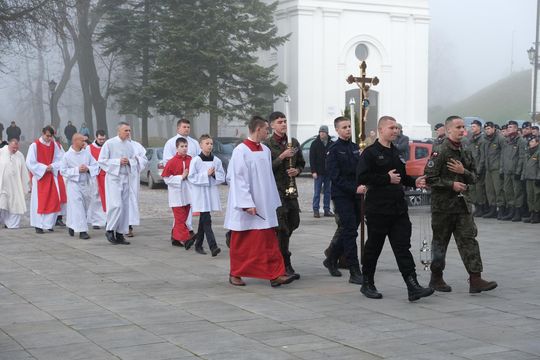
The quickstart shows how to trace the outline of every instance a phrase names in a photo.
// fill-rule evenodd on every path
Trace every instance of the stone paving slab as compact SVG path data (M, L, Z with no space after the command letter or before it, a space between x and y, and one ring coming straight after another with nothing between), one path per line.
M385 295L383 300L368 300L359 293L359 287L348 283L348 276L333 279L322 266L323 252L336 227L332 218L314 219L304 203L300 229L294 234L291 244L295 268L302 276L301 280L279 288L270 288L268 281L247 279L247 287L237 288L226 283L229 267L228 250L224 244L223 216L213 216L214 231L223 253L214 258L170 246L169 237L172 218L168 210L154 217L146 213L130 246L114 246L107 244L102 231L90 230L91 240L85 241L69 237L64 228L39 237L28 227L16 231L0 229L0 359L292 359L368 359L519 360L540 359L540 291L537 284L540 274L540 226L481 219L477 222L486 278L498 281L499 287L491 292L475 295L468 294L467 276L454 243L449 246L445 279L454 287L451 293L438 293L414 303L408 303L406 291L388 243L381 256L376 275L377 288ZM412 252L417 261L422 238L431 237L426 209L417 208L410 211L413 228ZM166 201L166 192L162 189L151 193L153 202ZM430 274L419 268L419 282L427 284ZM151 194L143 189L143 197Z

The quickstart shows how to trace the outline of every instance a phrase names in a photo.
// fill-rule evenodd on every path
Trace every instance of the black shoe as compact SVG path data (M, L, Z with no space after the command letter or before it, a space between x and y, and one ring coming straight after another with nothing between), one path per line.
M37 234L44 234L44 230L40 228L37 228L36 226L35 230Z
M508 210L507 214L504 215L501 219L501 220L506 221L511 221L514 216L515 212L515 208L513 207L506 209Z
M338 265L331 260L332 259L326 258L323 262L323 264L328 270L331 276L336 277L341 277L342 275L342 273L338 270L337 266Z
M416 273L414 273L404 277L405 282L407 286L408 294L408 300L412 302L424 297L430 296L434 293L434 289L428 287L426 288L423 287L418 283Z
M478 204L474 204L475 208L475 210L473 214L473 217L482 217L484 213L483 209L483 205Z
M117 244L116 239L114 233L114 231L110 230L111 231L106 231L106 235L105 233L107 239L111 244L115 245Z
M101 227L97 225L93 225L93 227L91 227L95 230L100 230L101 228Z
M362 294L368 298L375 299L382 299L382 294L378 292L378 291L374 284L373 277L374 276L367 276L364 274L362 286L361 285L360 291Z
M195 252L199 253L200 254L204 255L208 254L204 251L204 248L200 247L195 247Z
M90 239L90 237L87 232L82 232L79 234L79 238L85 240Z
M172 246L182 247L184 246L180 241L173 239L171 239L171 242Z
M295 280L299 280L300 278L300 274L296 273L294 269L290 263L285 265L286 274L289 276L293 276Z
M324 213L324 217L334 217L335 215L332 211L328 210L330 211L325 211Z
M62 217L59 216L56 220L56 221L55 225L57 226L64 227L67 225L63 222Z
M72 228L68 228L68 231L69 235L73 237L74 235L74 230Z
M536 211L537 212L533 212L532 215L531 220L531 224L535 224L540 223L540 212Z
M506 212L506 207L504 206L500 206L498 210L497 216L497 220L503 220L501 219L505 216Z
M196 240L195 237L192 237L184 243L184 246L185 250L189 250L192 247Z
M350 266L349 268L350 274L349 283L351 283L361 285L363 284L363 278L359 265L355 265L357 266Z
M320 214L319 211L314 211L314 218L320 218Z
M211 250L211 255L212 257L216 257L221 251L222 250L218 247L215 248Z
M481 217L486 218L497 218L497 207L495 206L491 206L487 209L489 210Z
M514 215L511 220L513 222L520 222L522 218L522 209L518 207L515 207L514 210Z
M126 241L123 234L117 232L116 235L116 244L126 245L130 245L130 242Z
M231 235L231 231L229 231L231 230L227 231L225 235L226 239L226 244L227 248L230 248Z
M49 232L54 232L54 229L50 228L52 229L48 229Z
M288 284L294 281L295 280L294 276L291 276L283 275L276 278L277 279L270 280L271 286L273 287L277 287L283 285Z

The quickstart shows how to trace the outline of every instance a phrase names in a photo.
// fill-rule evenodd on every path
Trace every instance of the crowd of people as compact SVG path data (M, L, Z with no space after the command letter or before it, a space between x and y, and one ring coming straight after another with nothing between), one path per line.
M486 159L492 157L489 130L493 123L485 124L486 135L479 135L474 127L470 141L466 141L464 123L460 117L449 117L443 126L444 130L427 163L424 176L414 179L405 170L403 145L408 139L394 118L385 115L378 121L378 136L363 152L352 140L350 119L337 117L333 123L338 136L336 141L329 139L327 126L322 126L309 154L316 195L313 200L314 217L319 217L320 195L322 191L324 216L334 216L338 226L325 255L324 265L332 276L339 278L338 259L344 258L350 273L349 283L361 285L360 290L367 298L380 299L382 295L375 286L375 269L385 241L388 237L411 302L429 296L435 291L452 291L442 278L449 238L453 234L470 277L470 293L493 290L497 283L481 279L482 267L469 194L478 200L479 182L493 167ZM177 123L177 134L165 143L163 179L168 186L168 203L172 210L173 224L170 234L171 246L194 248L197 253L206 254L203 243L205 238L213 258L221 252L212 229L212 212L222 211L218 186L227 181L229 188L224 222L230 259L229 283L235 286L246 286L245 277L269 280L272 287L288 284L301 278L294 268L289 244L293 233L300 225L300 209L295 179L303 170L305 162L297 139L288 137L286 114L273 111L268 120L254 115L248 123L249 136L235 148L226 173L219 158L213 155L213 138L205 133L197 140L190 136L191 126L189 119L180 119ZM139 225L139 174L147 165L144 147L132 139L130 125L121 121L117 127L117 136L107 139L105 131L97 130L94 142L88 143L88 135L77 132L71 123L64 131L71 136L69 148L65 151L51 126L44 127L41 136L30 145L26 158L18 151L19 141L14 136L0 152L0 221L8 228L17 228L26 209L25 194L30 190L30 224L39 235L53 232L55 226L66 226L71 237L78 233L81 240L89 240L89 227L105 230L105 237L112 245L130 245L126 238L133 235L133 226ZM425 188L432 187L433 252L432 275L429 288L418 284L414 260L410 252L412 229L403 187ZM538 190L538 179L530 179L532 171L525 171L536 161L535 176L538 176L538 139L533 137L528 141L529 149L513 133L515 124L509 123L507 141L495 132L497 144L501 149L499 176L514 196L512 218L523 211L515 197L523 179L528 189ZM362 202L364 198L368 238L359 260L357 242ZM529 206L533 223L538 210L534 201ZM476 212L492 210L476 200ZM199 213L198 228L194 231L192 213ZM330 197L333 202L335 214L330 210Z

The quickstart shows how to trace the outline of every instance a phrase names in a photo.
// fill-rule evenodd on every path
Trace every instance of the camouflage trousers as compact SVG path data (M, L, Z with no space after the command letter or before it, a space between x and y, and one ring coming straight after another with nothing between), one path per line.
M507 207L514 207L518 208L523 206L524 201L523 186L522 181L514 178L516 177L512 174L510 175L504 174L504 192L505 202Z
M477 182L469 187L470 191L471 198L475 204L482 205L486 204L486 186L485 177L484 175L479 177L477 181Z
M487 171L484 179L485 183L485 187L487 199L490 206L505 206L503 187L501 176L498 169L497 170Z
M527 200L529 211L540 212L540 186L536 186L535 184L535 180L527 180L526 182L526 186Z
M479 245L476 239L477 233L477 228L474 222L472 215L468 213L453 213L451 214L436 212L432 213L432 228L433 232L432 247L432 256L431 271L434 273L441 273L445 268L445 261L447 249L451 237L453 234L460 255L466 269L470 273L481 273L483 269L480 253Z
M293 231L298 228L300 223L299 208L299 204L297 199L282 199L282 205L276 209L278 221L277 235L278 237L280 250L285 261L286 261L290 258L291 254L289 250L289 241Z

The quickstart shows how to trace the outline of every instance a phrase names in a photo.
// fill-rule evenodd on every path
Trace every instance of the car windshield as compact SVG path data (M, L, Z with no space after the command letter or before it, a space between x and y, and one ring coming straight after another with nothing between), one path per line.
M157 148L157 156L158 160L162 160L163 158L163 148L159 148L158 150Z

